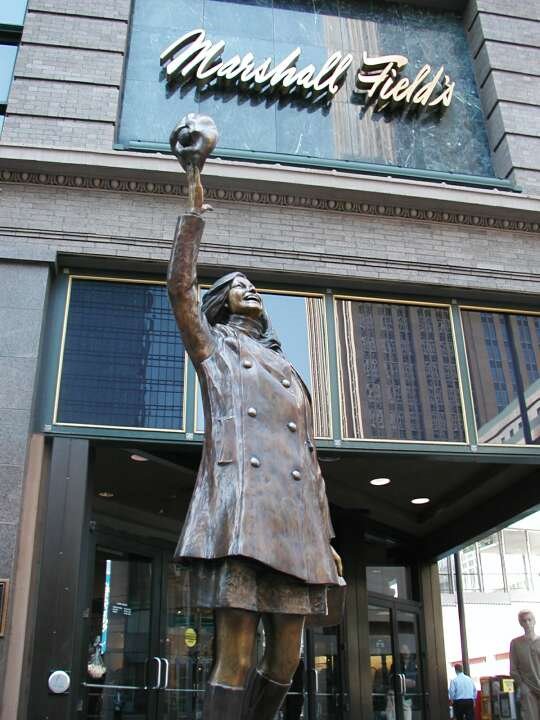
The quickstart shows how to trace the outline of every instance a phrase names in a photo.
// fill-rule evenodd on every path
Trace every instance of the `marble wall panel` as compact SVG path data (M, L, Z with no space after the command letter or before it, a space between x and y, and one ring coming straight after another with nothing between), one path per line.
M371 162L414 168L488 176L493 174L483 117L461 17L456 13L436 11L378 0L369 0L359 3L349 0L248 0L233 3L226 0L164 0L158 4L147 0L135 0L120 126L118 136L121 145L157 144L166 149L170 130L185 113L195 110L213 115L221 131L220 148L233 151L286 154L292 161L303 162L301 158ZM194 85L168 86L159 63L159 54L179 36L195 28L203 28L212 42L223 40L226 44L221 59L252 52L258 64L268 58L277 63L298 46L302 51L297 68L312 64L319 70L333 51L350 52L355 57L342 87L331 102L311 104L300 96L279 95L267 96L215 82L203 87ZM404 75L412 79L424 64L430 64L435 73L442 64L456 84L453 103L446 112L410 112L395 108L376 112L356 90L355 77L364 51L372 55L399 53L410 58Z

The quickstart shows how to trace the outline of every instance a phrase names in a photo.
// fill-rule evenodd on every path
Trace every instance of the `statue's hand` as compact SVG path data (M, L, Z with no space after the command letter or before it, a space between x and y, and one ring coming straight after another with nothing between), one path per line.
M173 154L177 157L188 176L196 169L201 172L208 156L216 146L219 136L215 123L210 117L189 112L176 126L173 130L170 137L170 143Z
M339 577L343 577L343 567L342 560L340 556L332 546L330 546L332 554L336 567L337 572Z

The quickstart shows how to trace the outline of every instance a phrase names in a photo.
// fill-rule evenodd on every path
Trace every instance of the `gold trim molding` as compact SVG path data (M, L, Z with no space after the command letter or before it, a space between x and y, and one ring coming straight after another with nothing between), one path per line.
M521 220L500 218L487 215L445 211L437 209L406 207L390 204L359 202L273 192L262 192L257 190L219 189L210 187L204 190L206 197L211 201L271 205L317 211L343 212L352 214L418 222L453 224L478 228L537 233L540 229L540 223ZM8 183L17 183L83 190L114 192L130 192L155 195L187 197L187 185L179 183L146 181L122 178L46 173L31 173L26 171L3 169L0 173L0 181Z

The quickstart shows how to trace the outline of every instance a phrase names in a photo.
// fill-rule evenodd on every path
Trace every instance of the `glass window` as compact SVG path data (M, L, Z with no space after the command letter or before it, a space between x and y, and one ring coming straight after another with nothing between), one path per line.
M22 26L24 22L24 18L27 4L27 0L3 0L0 4L0 25Z
M534 442L540 442L540 318L533 316L469 310L463 310L462 315L478 432L479 443L512 444L524 444L530 440Z
M328 390L329 375L324 298L316 296L312 297L265 292L260 292L265 308L281 343L286 356L301 376L312 395L314 431L315 437L326 438L331 436L330 414L330 394ZM196 432L204 432L204 421L200 388L198 387Z
M464 442L465 436L458 376L450 317L448 308L405 304L338 299L336 303L337 330L340 364L343 436L350 439L367 438L381 439Z
M508 529L503 531L504 552L504 559L508 590L529 590L527 560L527 539L525 530L510 530Z
M476 592L481 590L479 570L477 550L475 544L467 547L460 553L463 587L464 592Z
M0 107L7 103L8 96L16 57L18 48L17 45L7 44L0 44Z
M531 569L533 577L534 589L540 592L540 531L529 530L527 532L530 554Z
M70 304L65 337L60 389L56 422L73 424L181 430L183 423L184 348L170 308L165 286L161 284L73 279L71 285Z
M454 592L453 569L453 558L448 557L438 561L440 587L441 593L451 594Z
M478 543L478 549L480 558L482 573L483 588L485 592L492 592L504 590L504 583L502 570L501 549L499 541L499 537L496 533Z
M368 566L366 569L366 579L368 592L372 592L402 599L411 599L410 590L409 573L407 567L397 566Z

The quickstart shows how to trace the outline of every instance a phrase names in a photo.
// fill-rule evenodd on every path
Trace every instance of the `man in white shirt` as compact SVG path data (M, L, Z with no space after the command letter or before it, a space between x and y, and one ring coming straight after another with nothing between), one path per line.
M463 673L463 666L459 663L454 666L456 677L451 680L449 688L449 698L452 703L454 711L454 716L456 720L474 720L474 704L476 696L476 689L474 683L471 678Z

